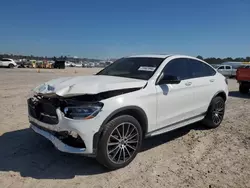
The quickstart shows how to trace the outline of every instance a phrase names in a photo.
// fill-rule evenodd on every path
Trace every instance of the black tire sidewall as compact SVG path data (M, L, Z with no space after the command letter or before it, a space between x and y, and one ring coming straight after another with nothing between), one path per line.
M137 154L140 150L142 142L142 129L139 123L134 117L127 115L124 115L117 117L106 124L101 137L99 141L97 152L97 159L98 161L109 169L112 170L124 167L128 165L136 156ZM139 141L136 150L130 159L125 162L126 163L119 164L112 162L109 158L107 152L107 143L110 135L115 128L122 123L125 123L123 122L128 122L133 124L137 128L139 135Z
M9 67L10 68L14 68L14 65L13 64L9 64L8 68Z
M223 98L219 96L218 96L214 98L213 98L211 102L208 110L204 121L205 125L209 128L215 128L219 126L220 125L224 118L225 110L225 102ZM216 124L213 121L212 117L213 111L215 108L215 106L217 102L223 102L224 108L222 120L221 119L220 123Z

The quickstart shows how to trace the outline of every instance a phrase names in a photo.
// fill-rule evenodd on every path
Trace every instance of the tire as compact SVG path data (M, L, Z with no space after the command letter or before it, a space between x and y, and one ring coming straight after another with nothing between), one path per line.
M249 88L246 86L243 85L245 84L240 84L239 88L239 92L242 94L247 94L249 92Z
M14 65L13 64L9 64L8 67L10 68L14 68Z
M203 123L206 127L211 128L215 128L219 126L223 120L225 111L225 102L223 98L219 96L218 96L214 98L213 98L211 102L205 117L203 121Z
M103 165L110 170L113 170L125 167L135 158L141 147L142 141L142 129L138 121L133 117L129 115L121 115L112 120L106 124L99 142L97 150L97 154L96 158L99 163ZM119 139L119 135L117 131L119 131L121 136L125 134L125 140ZM128 140L126 138L132 138ZM124 127L124 132L122 132Z

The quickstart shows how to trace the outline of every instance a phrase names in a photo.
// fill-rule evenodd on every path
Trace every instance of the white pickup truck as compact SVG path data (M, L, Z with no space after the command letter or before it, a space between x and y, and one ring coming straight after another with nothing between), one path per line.
M1 60L0 58L0 67L4 67L13 68L17 66L17 65L13 59L6 58L2 58Z
M219 72L223 75L227 77L235 77L236 75L236 70L238 69L231 65L218 65L214 68L216 68L218 72Z

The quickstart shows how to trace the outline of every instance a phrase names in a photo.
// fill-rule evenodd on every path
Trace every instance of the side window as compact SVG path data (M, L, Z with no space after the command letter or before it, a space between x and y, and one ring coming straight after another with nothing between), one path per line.
M2 59L1 61L8 62L10 60L6 59Z
M167 63L163 70L164 75L170 75L179 77L182 80L188 79L191 78L191 77L188 66L187 60L184 58L179 58L177 59L171 60L171 61Z
M213 76L217 73L216 72L213 68L206 64L201 62L203 64L204 68L205 77L206 76Z
M200 61L192 59L189 59L189 64L191 65L189 65L192 76L192 78L204 77L211 76L215 75L216 73L216 71L211 68L211 67L204 63Z
M224 66L222 66L217 69L219 70L224 70Z
M8 59L2 59L2 61L7 62L11 61Z
M231 67L230 66L226 66L226 69L231 69Z

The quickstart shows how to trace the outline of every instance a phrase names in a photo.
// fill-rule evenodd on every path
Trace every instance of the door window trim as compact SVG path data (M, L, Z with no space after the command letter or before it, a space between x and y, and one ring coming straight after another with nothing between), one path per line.
M168 66L170 62L175 60L182 59L188 60L188 58L184 57L178 57L173 59L172 59L168 61L164 67L162 69L160 73L155 82L155 85L159 85L158 82L161 77L164 70L167 66L167 64ZM187 80L187 79L186 79L184 79L180 81ZM187 78L189 79L193 79L191 78Z
M223 65L219 67L218 66L218 70L225 70L225 66ZM223 69L220 68L224 67L223 68Z
M211 69L212 69L213 73L212 75L205 75L197 77L192 77L192 79L198 78L202 78L206 77L215 76L216 74L216 70L213 70L215 69L211 67L207 64L199 60L190 58L187 58L189 62L190 61L195 61L200 63L200 65L201 63L203 67L204 65L204 70L206 66L207 67ZM221 66L224 67L225 69L225 66ZM192 69L191 70L192 72Z

